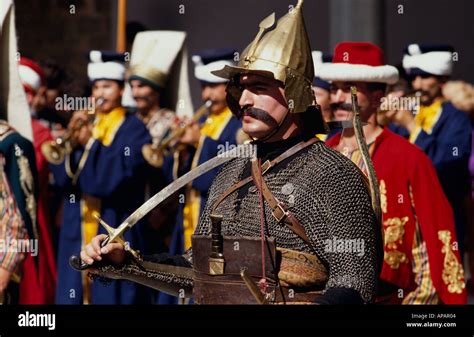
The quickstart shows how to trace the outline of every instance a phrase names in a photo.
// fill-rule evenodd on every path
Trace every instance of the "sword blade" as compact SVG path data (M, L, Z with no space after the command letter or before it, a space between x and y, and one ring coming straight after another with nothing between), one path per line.
M115 230L113 235L109 238L108 242L112 242L126 231L132 227L152 210L159 205L176 192L198 177L219 166L229 161L234 158L241 156L241 154L250 155L253 153L251 144L242 144L215 157L203 163L185 174L157 193L147 201L134 212Z
M341 121L333 121L327 122L328 126L330 129L331 130L339 130L349 128L353 128L354 126L354 124L352 120L345 120ZM364 126L368 124L369 123L363 122L361 122L362 126Z

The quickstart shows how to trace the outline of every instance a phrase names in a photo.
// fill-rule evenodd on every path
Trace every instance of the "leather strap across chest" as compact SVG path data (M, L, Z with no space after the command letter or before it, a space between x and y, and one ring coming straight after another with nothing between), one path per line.
M266 200L272 211L273 216L278 223L282 222L286 225L296 234L308 244L311 244L304 228L299 221L291 212L287 210L287 206L282 202L277 199L271 192L262 176L259 165L258 161L252 161L252 174L254 183L263 195L264 199Z
M286 225L302 239L309 244L309 240L303 227L301 224L292 213L286 210L286 206L275 198L264 181L262 176L255 179L253 177L256 173L263 176L271 169L286 159L311 145L319 141L317 138L311 138L310 140L301 142L295 145L271 161L268 160L263 163L260 170L256 161L252 161L252 175L236 183L227 189L215 202L212 207L212 214L214 214L218 206L231 194L254 180L255 185L262 190L262 194L272 210L272 214L278 222L282 222ZM258 184L261 180L262 184ZM254 172L256 170L259 172Z

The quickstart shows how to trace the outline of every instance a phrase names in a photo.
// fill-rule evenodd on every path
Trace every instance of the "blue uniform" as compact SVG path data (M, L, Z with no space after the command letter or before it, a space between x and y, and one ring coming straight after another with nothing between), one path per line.
M431 134L421 129L413 142L418 146L429 156L435 167L443 189L453 209L455 217L457 235L461 254L463 251L463 241L465 236L466 216L464 208L464 199L469 193L470 189L468 164L471 151L471 125L467 114L453 106L450 102L443 102L441 106L441 111L438 118L432 126ZM390 128L394 131L405 136L409 135L406 129L391 125Z
M151 142L151 138L144 124L133 115L125 114L117 125L115 132L107 145L97 139L92 142L83 168L75 181L67 170L67 161L60 165L52 165L55 181L64 191L64 210L60 234L58 258L58 285L56 295L56 304L83 304L84 296L90 294L90 304L123 304L150 303L152 298L151 289L127 281L113 281L106 285L96 281L88 287L83 276L69 266L68 261L71 255L77 255L85 243L85 222L90 221L88 213L92 205L97 208L102 219L115 228L138 207L144 202L144 189L149 167L142 157L141 149L144 144ZM146 225L139 223L125 234L125 240L129 242L131 247L145 253L153 252L145 240ZM80 165L80 159L86 150L82 148L74 151L70 156L70 167L75 168ZM105 233L104 228L98 227L98 233ZM86 288L90 289L90 293L84 294Z
M190 236L194 229L207 201L208 192L211 185L220 168L216 168L195 179L192 183L191 187L186 189L185 194L185 202L180 202L175 226L170 247L170 254L174 255L183 254L185 250L190 247ZM189 159L185 161L180 171L187 171L207 161L237 144L236 136L238 131L241 127L241 122L232 115L228 108L224 112L228 118L222 118L210 116L207 121L210 125L212 122L212 130L207 130L205 125L201 132L203 135L194 153ZM170 180L175 179L177 175L177 158L168 157L165 161L164 170ZM160 294L158 303L163 304L177 304L177 298L166 294ZM191 215L192 220L188 220ZM195 223L189 224L190 221Z

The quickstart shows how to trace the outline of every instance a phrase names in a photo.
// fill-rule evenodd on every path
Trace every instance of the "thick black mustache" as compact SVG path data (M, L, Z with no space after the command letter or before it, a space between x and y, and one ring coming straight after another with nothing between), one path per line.
M262 109L250 107L242 110L244 116L246 115L261 121L270 126L278 126L278 124L276 120L266 111Z
M336 110L343 110L347 111L352 112L352 104L348 103L331 103L330 106L331 110L335 111Z
M133 97L135 101L142 100L148 102L151 100L147 97L143 97L137 96L139 97Z

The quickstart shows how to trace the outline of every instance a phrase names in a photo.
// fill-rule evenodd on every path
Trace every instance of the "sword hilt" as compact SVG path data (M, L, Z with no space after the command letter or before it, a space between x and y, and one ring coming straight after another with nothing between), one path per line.
M221 226L223 217L224 216L220 215L211 214L210 218L211 220L211 257L223 257L223 237L221 233Z
M110 226L105 221L100 218L98 214L93 215L100 224L104 227L107 232L107 236L100 244L101 248L106 246L110 241L111 237L117 237L117 240L112 240L115 241L123 242L122 236L118 237L116 232L117 230ZM71 267L79 271L83 271L92 267L96 264L95 263L89 264L83 262L79 256L74 255L69 258L69 263Z
M78 271L81 271L86 270L92 267L92 265L90 265L82 261L79 256L74 255L69 258L69 265L74 269Z
M70 266L74 269L80 271L86 270L94 266L95 263L89 264L86 263L82 261L80 257L76 255L74 255L70 257L69 262ZM101 248L106 246L108 244L109 240L109 236L107 236L107 238L101 242Z
M209 273L212 275L220 275L224 274L225 262L223 251L223 237L221 233L221 225L223 217L220 215L211 214L211 253L209 259Z

